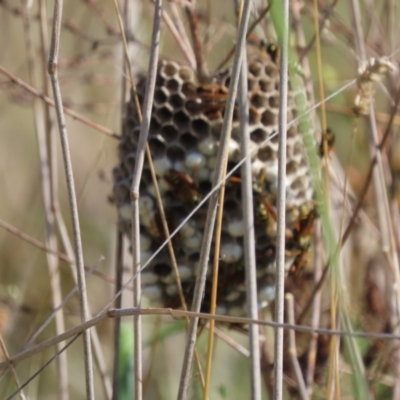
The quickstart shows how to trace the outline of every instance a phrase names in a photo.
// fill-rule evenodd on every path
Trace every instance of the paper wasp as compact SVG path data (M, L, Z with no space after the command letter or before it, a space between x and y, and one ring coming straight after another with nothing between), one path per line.
M319 145L319 153L320 157L325 157L325 152L327 151L326 155L330 154L328 153L333 150L333 148L335 141L335 135L330 128L327 128L325 132L322 133L322 136L321 141Z
M186 107L188 111L195 112L200 112L210 119L216 119L222 117L222 113L225 108L228 95L228 89L224 86L213 84L203 84L196 89L195 97L191 99L186 103Z
M186 203L194 204L200 200L200 195L194 182L192 178L188 174L171 169L164 175L164 179L167 183L170 189L172 196L176 199Z

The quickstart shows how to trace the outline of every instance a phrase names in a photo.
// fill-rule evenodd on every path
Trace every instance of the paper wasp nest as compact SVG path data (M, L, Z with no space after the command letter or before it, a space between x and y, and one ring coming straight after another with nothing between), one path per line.
M211 85L198 85L194 71L173 61L163 61L159 64L149 136L149 143L170 231L174 230L211 188L229 83L229 72L219 75ZM274 299L276 223L277 165L278 134L262 145L277 130L279 94L279 69L266 53L249 61L248 72L249 106L249 130L252 147L256 150L252 158L252 172L254 201L258 296L261 307ZM245 288L242 209L240 169L226 182L226 189L218 287L218 313L240 315L245 311ZM291 269L302 263L309 244L308 235L313 213L312 188L301 135L295 123L288 129L286 190L287 196L287 226L286 269ZM114 198L118 209L120 229L130 237L131 227L130 188L140 127L133 100L128 104L123 134L119 147L119 165L114 168ZM206 203L172 240L183 289L189 307L191 303L207 209ZM145 163L140 189L141 263L145 263L165 239L156 202L154 189L147 163ZM166 246L142 273L143 295L166 307L179 307L180 303L176 281ZM238 114L235 110L229 153L228 171L240 160ZM208 276L202 310L210 310L211 272ZM288 109L288 122L296 116L293 95L289 90ZM139 101L143 101L146 79L141 79L138 84Z

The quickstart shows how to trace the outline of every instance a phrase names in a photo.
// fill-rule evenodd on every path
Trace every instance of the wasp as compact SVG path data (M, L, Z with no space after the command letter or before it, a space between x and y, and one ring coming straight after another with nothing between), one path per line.
M278 44L274 43L268 43L264 46L266 46L266 51L267 53L270 57L272 62L276 63L274 64L279 64L280 60L280 47Z
M296 227L293 233L293 236L290 241L294 247L292 254L295 258L294 262L289 271L292 274L299 274L303 269L306 265L308 261L308 250L311 245L311 235L313 231L315 221L317 217L317 212L315 208L309 209L309 206L304 205L299 208L299 215Z
M191 99L186 103L186 107L188 111L195 112L201 112L210 119L214 119L222 117L222 113L225 108L228 95L228 89L223 86L215 84L203 84L196 89L195 98Z
M295 231L295 237L298 238L309 236L313 231L315 221L317 217L317 213L315 208L309 209L309 207L305 205L302 205L299 210L299 215L296 226Z
M197 203L200 199L200 194L192 178L188 174L171 169L164 176L164 178L167 183L174 198L183 202L192 204Z
M260 197L261 205L262 203L264 207L273 220L276 221L277 217L277 213L275 208L270 202L267 198L265 194L260 194L259 199Z
M319 154L321 158L327 156L333 149L333 148L335 141L335 135L330 128L327 128L325 132L322 133L322 136L321 141L319 145Z
M258 42L259 49L262 51L266 52L269 56L272 62L276 64L279 64L280 60L280 47L277 43L271 42L269 42L263 39L257 41L255 37L251 37L249 40L255 44L257 44L254 42Z

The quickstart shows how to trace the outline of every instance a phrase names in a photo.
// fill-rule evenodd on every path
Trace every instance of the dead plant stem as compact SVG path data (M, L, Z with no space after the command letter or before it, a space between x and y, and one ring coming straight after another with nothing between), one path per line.
M288 82L288 43L289 21L289 4L288 0L283 0L281 8L281 37L279 38L281 47L280 68L279 106L278 125L279 136L278 159L278 183L277 206L277 228L276 251L275 301L275 313L274 318L277 323L284 323L284 291L285 267L285 243L286 221L286 166L287 138L287 104ZM281 400L283 396L283 375L284 333L282 328L276 328L274 338L274 389L273 400Z
M239 100L240 144L241 158L246 159L241 168L242 185L242 207L244 231L244 256L245 268L247 315L249 318L258 319L258 307L255 245L254 218L252 171L251 158L247 156L250 152L250 147L248 99L247 76L248 67L247 62L247 55L244 53L243 58L238 91L239 91ZM252 400L261 400L261 376L259 327L256 325L249 325L248 330L250 360L251 396Z
M81 238L77 205L69 146L65 119L63 111L62 100L58 78L57 68L60 37L60 32L63 2L62 0L55 0L54 8L52 34L50 52L48 66L48 71L51 80L58 125L62 148L65 172L66 177L73 229L74 246L75 256L77 267L78 283L80 295L80 305L82 322L87 322L89 314L89 308L87 298L85 276ZM88 400L94 400L94 394L93 371L90 332L87 331L83 333L86 387L86 396Z
M251 6L251 0L246 0L242 17L239 28L237 44L230 83L228 97L226 105L223 125L221 130L220 143L217 158L217 164L214 171L213 188L220 184L224 174L224 166L228 151L233 112L242 58L245 48L245 39ZM191 310L195 312L199 312L203 295L210 251L211 246L218 201L219 199L218 192L214 191L211 195L205 225L203 239L201 247L198 276L195 284L193 300ZM196 340L196 335L198 323L198 318L192 318L188 330L185 350L181 373L178 395L178 400L183 400L187 398L192 362Z

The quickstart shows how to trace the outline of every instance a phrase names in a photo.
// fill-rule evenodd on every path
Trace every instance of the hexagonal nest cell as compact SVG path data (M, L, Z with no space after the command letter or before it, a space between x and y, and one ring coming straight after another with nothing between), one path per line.
M175 229L212 188L212 181L226 101L228 93L229 71L220 74L208 85L197 84L195 71L174 61L160 61L157 77L149 140L159 187L170 232ZM260 306L266 305L274 298L277 184L277 124L279 93L276 89L279 85L278 67L265 53L250 59L248 66L249 130L252 149L255 232L255 247L257 264L258 294ZM244 231L241 200L240 167L226 183L218 286L217 313L242 316L245 312ZM286 189L287 199L287 235L286 266L288 271L304 264L309 244L308 236L314 213L312 186L301 137L296 124L291 124L287 143L288 169ZM113 170L115 203L118 209L119 227L129 238L131 230L129 188L139 133L139 123L133 100L127 104L124 130L119 146L120 164ZM172 240L180 278L187 304L191 305L207 209L206 205L201 207ZM146 267L142 273L143 294L166 307L181 307L177 284L166 246ZM147 178L142 180L140 198L141 247L141 262L145 263L165 239L156 202L154 184ZM235 167L240 159L240 132L236 116L232 126L233 133L230 141L228 169ZM211 293L211 274L208 273L202 309L209 312ZM142 77L137 86L139 101L143 102L145 81ZM293 95L289 89L289 105L295 115Z

